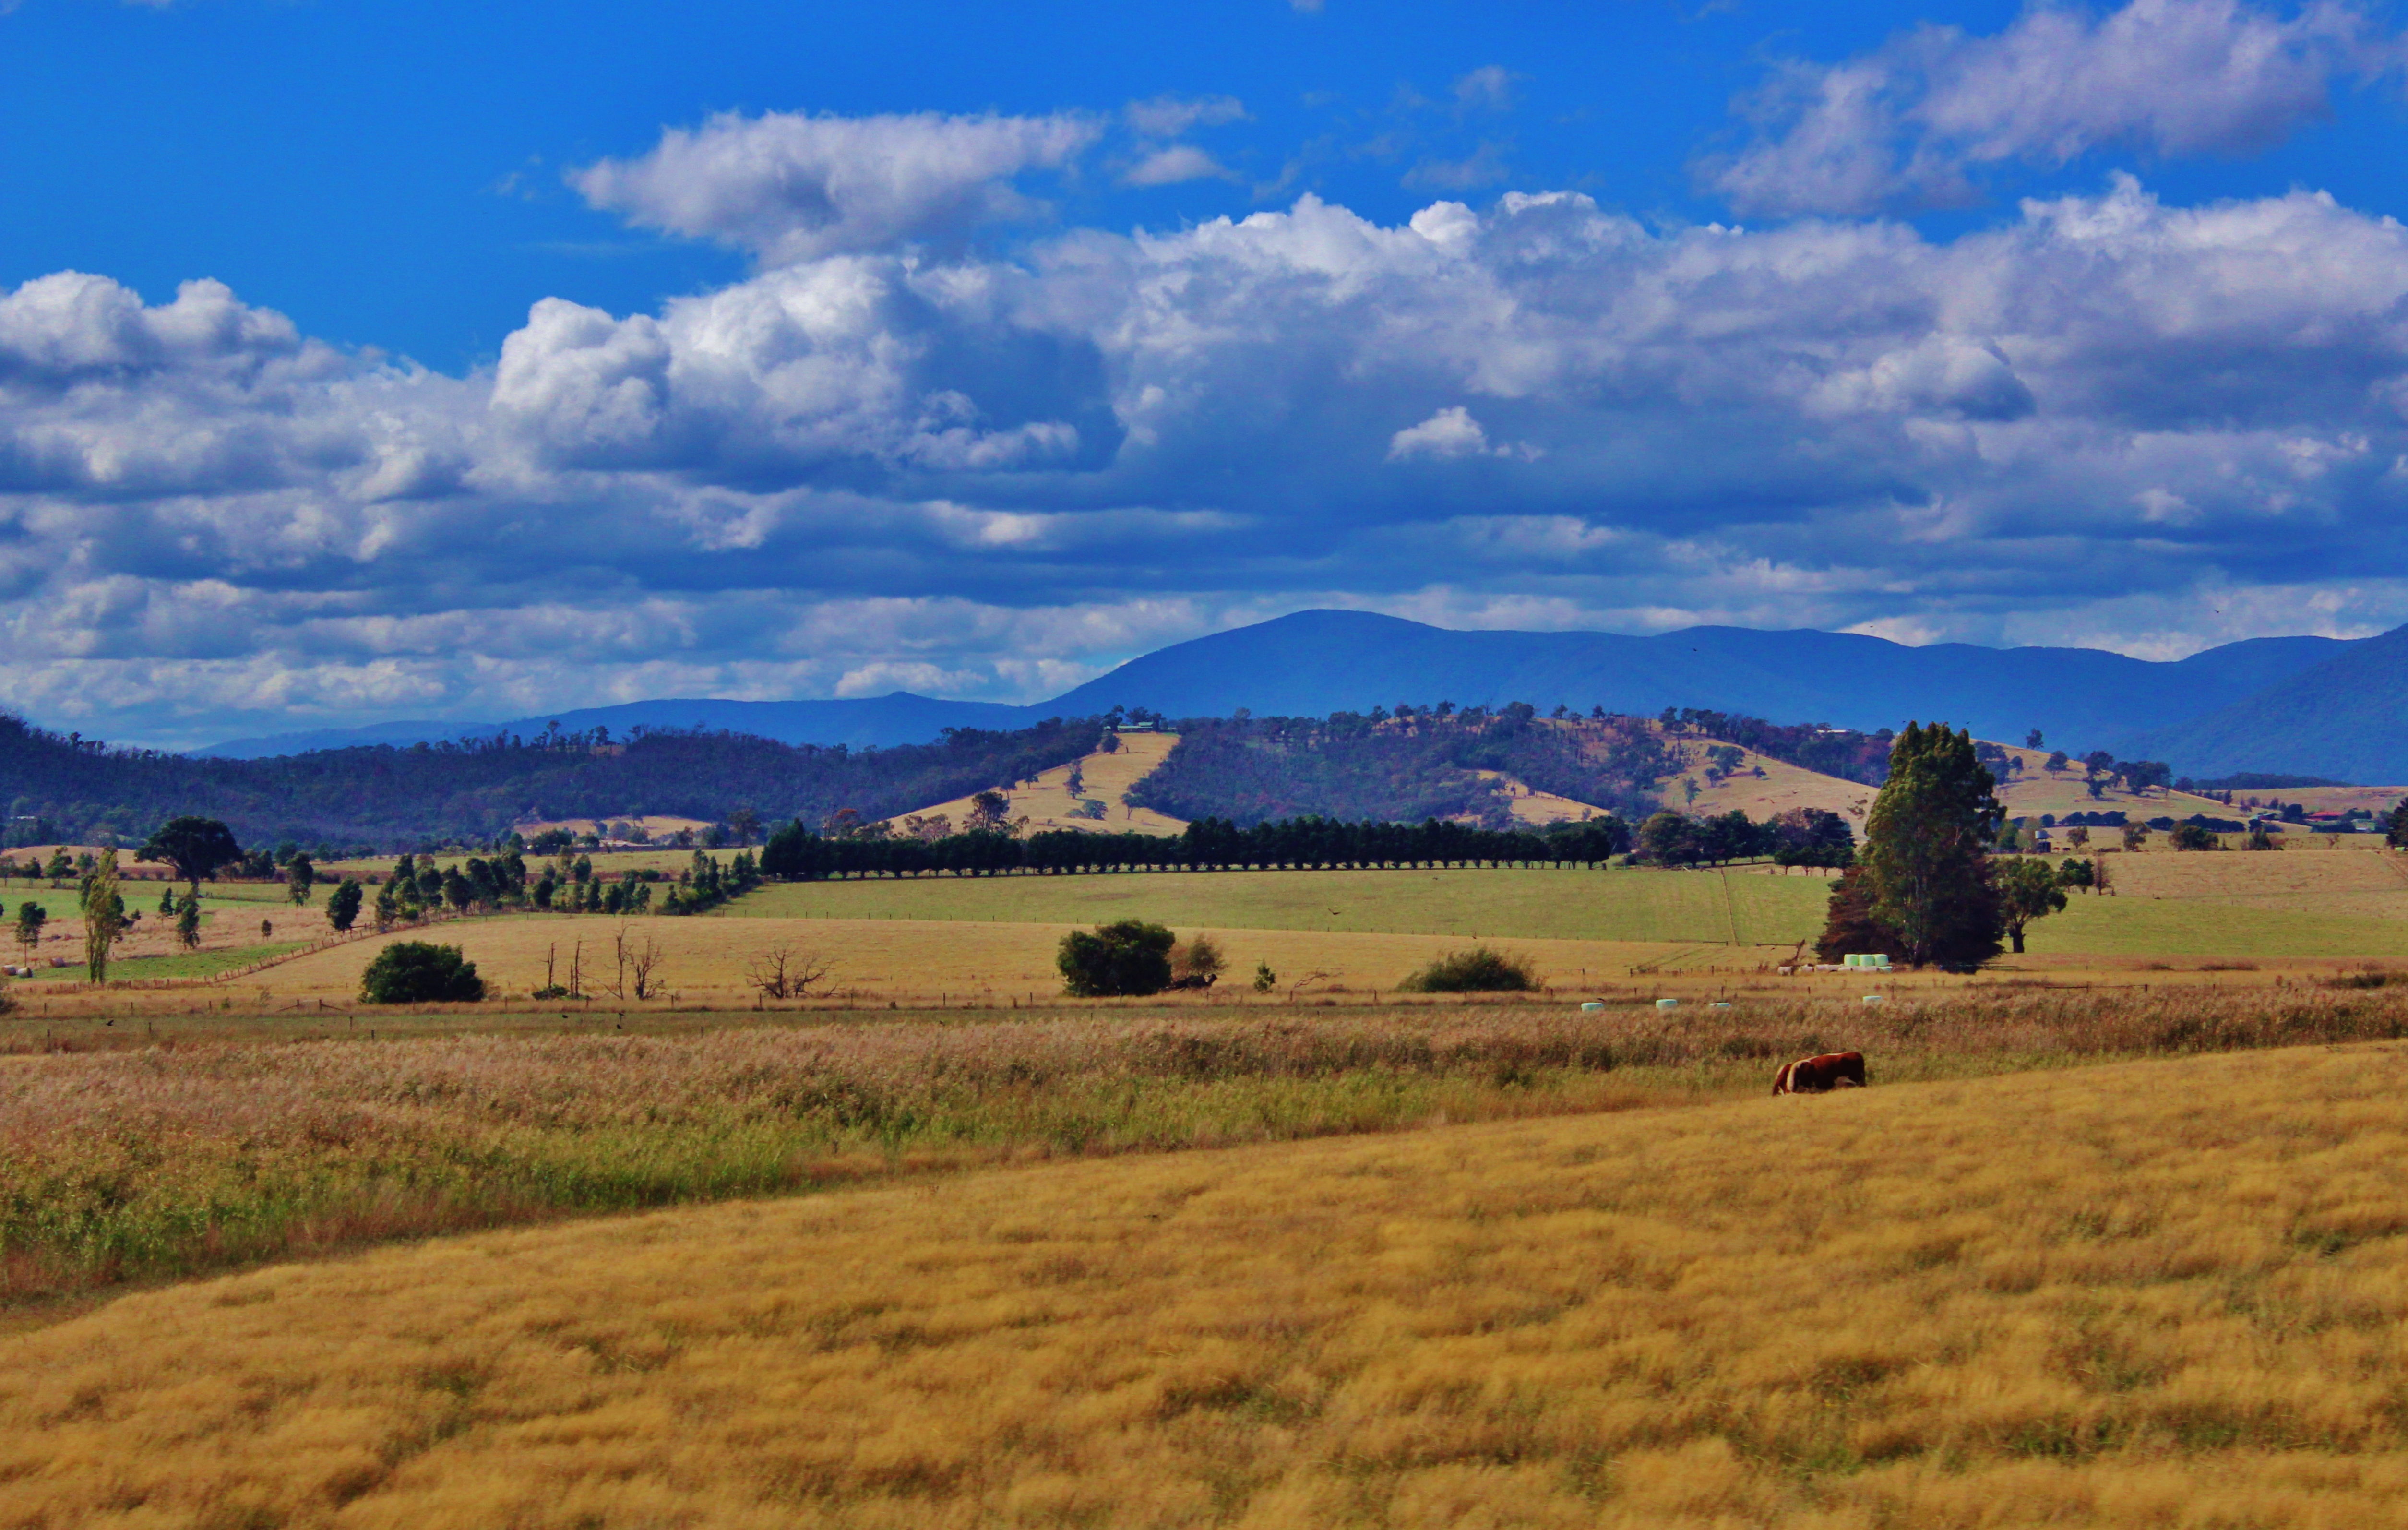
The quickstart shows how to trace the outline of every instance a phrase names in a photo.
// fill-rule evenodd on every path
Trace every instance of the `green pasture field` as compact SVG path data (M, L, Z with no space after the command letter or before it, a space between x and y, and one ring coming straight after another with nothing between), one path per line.
M2175 955L2243 958L2321 957L2408 958L2408 921L2185 900L2086 897L2072 894L2066 910L2034 923L2028 934L2028 951L2034 955Z
M121 950L110 961L109 973L112 979L188 979L212 978L221 973L303 949L307 941L279 941L240 947L162 955L127 955ZM54 980L63 977L74 979L83 976L80 945L69 950L45 945L36 980ZM14 909L12 906L8 925L0 928L0 955L12 964L18 960L18 949L11 935ZM52 954L73 954L77 965L67 969L50 969L47 960ZM60 908L51 908L51 918L73 917L77 914L71 898Z
M113 957L108 969L111 979L138 980L169 979L183 979L206 978L303 949L307 942L292 941L158 957Z
M1815 935L1822 925L1829 884L1822 878L1714 871L1449 868L1433 870L1182 872L967 879L948 877L781 884L757 889L724 910L733 916L1093 922L1133 917L1180 927L1244 928L1662 942L1785 944Z
M81 912L75 889L53 890L40 884L22 884L0 894L5 900L6 922L12 927L19 909L24 903L31 902L40 906L50 922L79 918Z
M1131 873L1066 877L928 878L765 886L723 911L727 916L1096 922L1133 916L1179 926L1772 945L1810 938L1821 930L1829 883L1821 877L1716 871L1455 869L1418 871ZM2119 889L2114 896L2071 894L2067 909L2032 924L2027 945L2030 955L2408 959L2408 880L2379 856L2306 853L2262 857L2238 853L2114 857Z

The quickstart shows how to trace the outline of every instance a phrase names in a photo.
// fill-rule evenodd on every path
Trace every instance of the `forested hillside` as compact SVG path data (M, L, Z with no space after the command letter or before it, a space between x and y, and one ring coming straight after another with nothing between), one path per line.
M247 842L289 838L309 845L392 850L437 841L487 841L525 820L661 814L721 821L745 808L764 822L795 817L814 823L845 807L878 819L1046 770L1095 749L1103 729L1099 721L1053 719L1016 733L953 729L938 743L878 750L796 746L729 733L662 731L613 741L606 731L404 747L376 746L253 760L203 759L124 749L42 731L0 714L0 801L7 801L11 845L114 836L136 843L166 817L190 812L223 820Z
M546 732L470 741L368 746L262 759L200 758L123 749L48 733L0 714L0 800L8 803L7 845L145 837L165 818L191 812L225 821L246 843L291 839L305 846L379 851L490 840L528 821L665 815L724 822L746 809L762 823L794 820L816 827L845 808L866 824L1034 777L1094 751L1118 718L1048 721L1013 733L956 728L938 743L877 750L794 745L726 731ZM1870 736L1694 711L1656 721L1601 715L1544 717L1521 702L1498 709L1409 707L1313 718L1188 720L1164 765L1127 793L1128 802L1190 822L1216 818L1243 827L1297 818L1416 823L1438 818L1503 830L1514 825L1505 778L1641 822L1656 808L1658 786L1688 766L1670 741L1730 740L1801 765L1877 782L1883 744Z
M1337 713L1326 719L1252 718L1186 720L1178 724L1182 739L1161 766L1129 794L1132 803L1182 819L1222 818L1243 826L1300 816L1405 822L1460 818L1499 830L1511 823L1510 797L1502 783L1479 773L1502 771L1537 790L1589 803L1636 822L1655 810L1654 786L1681 767L1651 726L1630 718L1540 718L1533 708L1517 702L1499 710L1399 708L1397 712Z

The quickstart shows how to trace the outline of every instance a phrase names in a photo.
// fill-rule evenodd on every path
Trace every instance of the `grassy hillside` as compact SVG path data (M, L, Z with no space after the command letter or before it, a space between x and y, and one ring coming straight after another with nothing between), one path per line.
M127 1297L93 1315L0 1342L0 1519L11 1523L192 1523L351 1526L1235 1525L2328 1525L2391 1523L2408 1469L2408 1429L2395 1405L2397 1294L2408 1277L2396 1051L2353 1048L1908 1085L1830 1097L1463 1127L1377 1138L992 1172L932 1185L469 1237Z
M2044 813L2061 817L2070 812L2092 812L2119 809L2140 821L2162 816L2183 819L2197 814L2227 819L2245 817L2238 808L2226 807L2220 800L2197 794L2159 790L2138 795L2119 784L2101 784L2100 796L2092 797L2086 785L2086 773L2078 759L2057 773L2045 770L2050 751L2027 749L2019 745L2000 745L2007 754L2020 762L2022 769L2003 779L1998 794L2013 817L2037 817Z
M1739 810L1759 822L1800 808L1839 813L1859 836L1878 788L1812 770L1742 748L1736 767L1727 773L1709 773L1710 754L1720 741L1689 739L1671 744L1681 772L1664 782L1658 795L1663 808L1701 817ZM1692 783L1699 790L1693 799L1688 793Z
M1115 736L1112 752L1091 751L1076 761L1051 767L1024 781L989 783L992 789L1003 790L1009 800L1008 821L1028 820L1028 833L1065 829L1172 835L1183 831L1187 821L1124 803L1123 797L1164 762L1179 739L1176 734L1133 733ZM923 818L944 817L958 830L969 822L972 794L911 810ZM1103 803L1107 814L1101 821L1074 813L1082 797ZM1075 794L1068 790L1075 771L1082 791Z

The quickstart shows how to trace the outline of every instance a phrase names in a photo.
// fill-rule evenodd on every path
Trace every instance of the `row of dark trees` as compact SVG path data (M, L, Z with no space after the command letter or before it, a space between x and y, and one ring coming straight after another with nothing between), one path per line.
M1799 808L1762 822L1752 821L1740 809L1711 817L1694 818L1664 810L1648 817L1636 834L1635 850L1640 859L1664 865L1718 865L1770 858L1781 865L1841 869L1854 863L1854 835L1844 817L1825 809Z
M954 874L970 876L1188 869L1222 870L1402 867L1454 865L1594 865L1627 852L1631 839L1626 823L1610 817L1554 825L1543 831L1499 831L1433 819L1418 824L1343 821L1314 816L1241 826L1221 818L1201 818L1174 836L1048 830L1019 839L1000 832L954 835L937 840L824 838L798 821L774 831L759 860L763 876L781 880Z

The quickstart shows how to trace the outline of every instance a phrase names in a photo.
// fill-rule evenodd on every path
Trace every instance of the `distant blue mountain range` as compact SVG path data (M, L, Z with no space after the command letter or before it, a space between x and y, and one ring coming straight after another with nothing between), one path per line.
M776 702L664 699L487 723L395 723L232 740L196 753L243 758L359 745L538 733L556 720L565 730L704 727L824 745L879 746L927 741L945 727L1013 728L1051 716L1097 715L1119 704L1179 716L1312 715L1399 703L1529 704L1644 714L1684 706L1871 730L1934 719L2015 742L2036 726L2054 746L2169 760L2179 772L2204 777L2246 770L2284 771L2376 781L2408 780L2408 689L2397 679L2408 656L2408 629L2359 641L2304 636L2246 640L2167 663L2078 648L1989 649L1956 643L1913 647L1866 636L1705 626L1655 636L1448 630L1372 613L1315 609L1148 653L1053 700L1027 707L935 699L900 692L879 698Z
M357 728L323 729L234 739L190 752L202 757L255 758L380 744L401 745L509 735L533 737L556 722L565 732L588 732L599 725L621 736L638 727L725 730L796 743L861 747L928 742L948 726L1014 730L1044 716L1066 715L1061 709L939 699L898 692L878 698L760 702L716 699L664 699L570 710L495 722L399 722Z

